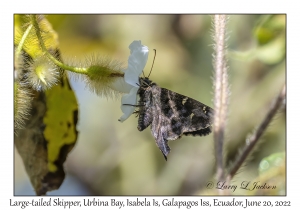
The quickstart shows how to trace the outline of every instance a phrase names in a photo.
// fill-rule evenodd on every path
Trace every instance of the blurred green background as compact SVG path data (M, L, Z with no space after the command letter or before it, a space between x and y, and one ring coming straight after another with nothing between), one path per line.
M48 195L177 195L215 194L206 190L206 183L214 179L214 160L213 135L202 137L183 137L178 140L169 142L171 150L166 163L148 128L142 132L137 131L137 118L133 115L123 123L117 122L122 113L120 108L121 99L102 98L90 92L82 81L70 80L71 84L76 94L79 105L78 140L73 150L69 155L65 164L67 177L60 189ZM143 44L149 47L149 59L144 71L147 76L150 70L154 54L152 49L157 49L157 54L153 70L150 78L160 86L190 97L212 107L213 105L212 28L212 15L46 15L59 37L61 56L66 63L84 62L87 56L93 54L107 56L123 62L126 69L129 53L128 45L134 40L141 40ZM267 111L273 98L278 94L286 79L286 15L230 15L228 26L228 58L230 90L230 101L225 145L226 163L230 165L253 130L261 122ZM286 121L285 110L280 110L262 138L251 158L234 179L233 183L239 185L243 181L251 181L259 176L259 165L263 158L277 152L286 152ZM19 155L15 151L15 195L34 195ZM233 195L245 195L249 193L244 190L236 190ZM285 194L285 189L280 189L277 194Z

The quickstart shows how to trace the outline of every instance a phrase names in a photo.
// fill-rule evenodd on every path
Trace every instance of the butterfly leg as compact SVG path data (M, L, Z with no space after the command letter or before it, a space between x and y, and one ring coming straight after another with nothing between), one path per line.
M141 104L137 105L129 104L121 104L123 105L137 107L141 107L146 105Z

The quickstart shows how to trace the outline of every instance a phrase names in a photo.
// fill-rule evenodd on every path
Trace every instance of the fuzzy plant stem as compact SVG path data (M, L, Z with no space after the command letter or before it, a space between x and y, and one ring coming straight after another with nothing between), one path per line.
M18 60L19 55L20 55L24 44L26 39L30 32L32 28L32 27L31 23L27 28L22 37L20 41L16 50L15 56L16 55L15 59Z
M50 60L54 63L61 68L65 70L68 70L76 73L83 74L87 74L87 69L85 68L81 68L69 66L64 64L58 60L51 54L48 51L45 45L42 37L40 28L36 18L36 15L30 15L32 24L35 29L36 35L39 41L41 47L43 51Z
M242 165L256 144L260 138L275 115L285 99L286 93L286 86L284 85L278 96L273 101L267 114L259 126L251 136L248 141L246 146L242 152L240 156L233 165L233 166L229 173L226 180L230 181Z
M223 152L224 136L225 128L228 106L228 74L227 72L228 68L226 62L226 27L227 19L226 15L215 15L213 19L214 31L213 29L214 47L214 67L215 71L214 80L214 108L215 108L213 129L215 146L216 162L216 177L218 181L224 180L224 169Z

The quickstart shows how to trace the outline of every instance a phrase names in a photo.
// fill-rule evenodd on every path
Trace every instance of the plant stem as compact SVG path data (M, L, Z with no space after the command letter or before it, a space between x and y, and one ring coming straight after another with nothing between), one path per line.
M43 52L44 52L49 59L62 69L71 71L76 73L83 74L87 74L87 69L85 68L81 68L69 66L64 64L58 60L51 54L48 51L44 43L40 30L38 23L36 19L36 15L31 15L31 21L33 26L34 26L36 33L36 35L38 39Z
M236 161L234 164L227 177L227 180L231 180L236 173L242 165L258 141L277 112L286 96L286 85L284 85L278 96L276 98L272 103L268 112L264 119L256 130L252 135L247 142L247 144L240 156Z
M16 56L15 59L18 60L19 55L20 57L21 51L22 49L26 39L30 32L33 26L34 25L30 24L24 33L18 45L16 50L15 55Z
M215 52L214 66L215 70L214 93L214 106L215 110L214 117L214 127L213 125L214 132L214 136L216 159L216 176L218 181L224 180L224 175L223 152L224 136L228 105L228 77L226 59L226 50L225 52L226 45L225 41L226 31L226 27L227 19L226 15L214 15L214 40L215 44L214 48Z

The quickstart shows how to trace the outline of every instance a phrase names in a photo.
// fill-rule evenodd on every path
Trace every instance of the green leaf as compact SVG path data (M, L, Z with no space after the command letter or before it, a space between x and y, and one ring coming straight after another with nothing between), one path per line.
M250 190L250 194L255 195L285 195L286 193L286 176L285 153L275 153L267 157L263 158L259 165L259 176L252 182L254 188L254 184L257 183L256 187L251 192Z
M284 59L286 53L285 48L285 38L282 36L281 36L277 38L268 43L262 46L258 46L257 50L256 51L256 57L261 61L264 63L272 65L273 64L279 63L282 59Z
M267 172L273 169L278 169L276 168L280 167L285 164L285 153L275 153L271 155L262 159L259 165L259 174L262 175L262 174Z
M285 34L286 26L286 16L284 15L271 15L267 16L260 16L262 17L258 22L257 26L254 29L254 36L260 45L263 45L268 43L272 41L283 34Z

